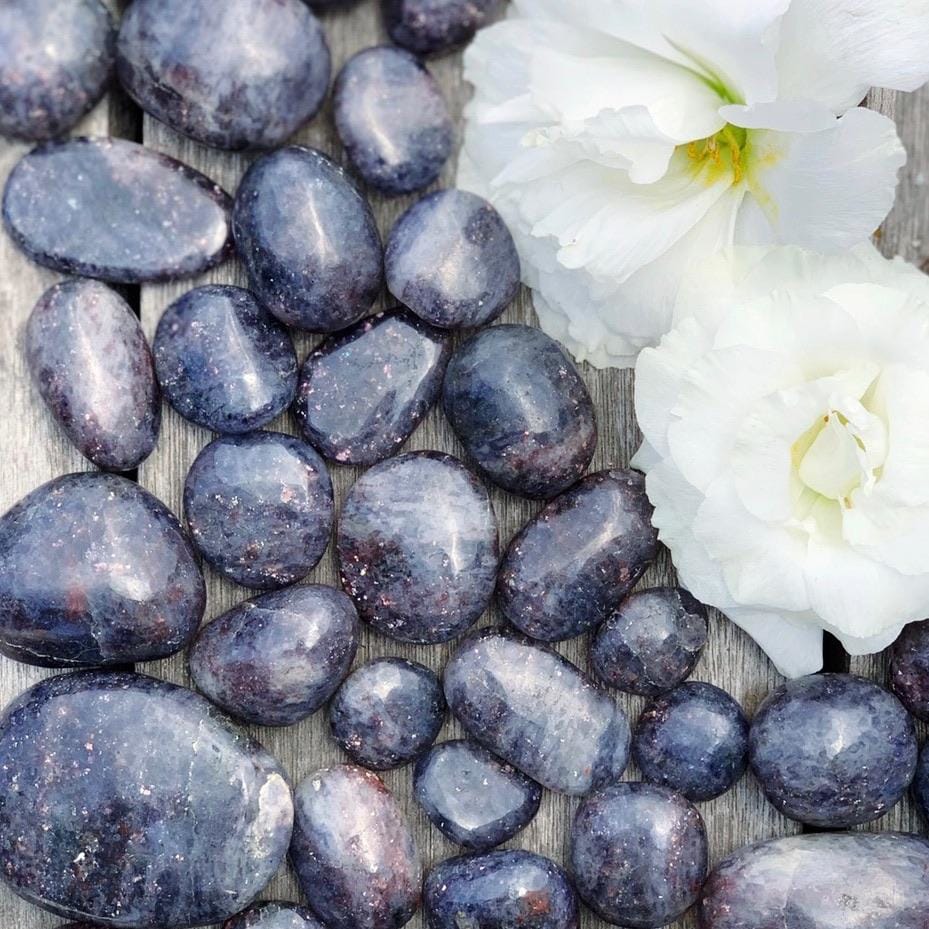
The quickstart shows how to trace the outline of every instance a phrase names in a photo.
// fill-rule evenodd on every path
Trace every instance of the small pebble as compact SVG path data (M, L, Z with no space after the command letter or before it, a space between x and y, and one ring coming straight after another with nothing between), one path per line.
M500 5L500 0L381 0L381 8L386 28L392 41L418 55L434 55L449 51L470 41L477 30L488 22L489 18Z
M929 620L907 625L890 651L890 687L908 710L917 718L924 721L929 720Z
M289 902L271 901L256 904L225 922L221 929L326 929L318 921L309 909Z

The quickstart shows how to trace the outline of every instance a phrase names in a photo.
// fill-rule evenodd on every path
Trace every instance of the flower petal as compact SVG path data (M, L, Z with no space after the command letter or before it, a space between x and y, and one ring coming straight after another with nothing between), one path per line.
M846 635L836 630L830 630L839 640L847 652L853 656L867 655L881 652L896 641L905 625L895 625L875 636L863 637L857 637Z
M823 633L821 628L802 619L794 620L781 614L737 608L726 611L728 618L738 625L752 637L771 659L780 673L791 678L804 676L821 670L823 663Z
M719 112L726 121L734 125L748 129L767 129L788 132L814 132L832 128L835 123L835 115L829 108L818 102L807 100L780 100L776 101L749 105L735 104L722 107Z

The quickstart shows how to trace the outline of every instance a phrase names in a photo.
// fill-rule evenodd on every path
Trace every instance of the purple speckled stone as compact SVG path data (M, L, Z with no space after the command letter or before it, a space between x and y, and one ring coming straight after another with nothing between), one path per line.
M238 718L260 725L279 726L291 725L311 715L329 699L347 673L357 648L357 615L350 599L337 589L311 584L265 594L240 604L206 625L194 641L188 659L193 682L209 699Z
M386 29L393 42L419 55L432 55L446 52L470 41L477 30L488 22L489 18L500 5L500 0L381 0L381 7Z
M366 318L353 327L328 339L309 355L302 368L295 407L296 416L306 438L328 458L340 463L371 465L395 453L416 428L438 396L451 347L445 334L402 309L395 309Z
M79 138L43 145L23 157L10 173L3 193L3 221L14 242L32 261L60 272L120 283L136 283L171 280L198 274L223 261L230 253L230 199L225 192L202 174L169 157L129 141L112 138Z
M330 56L323 29L302 0L147 0L134 0L122 19L117 50L117 72L122 85L139 106L174 129L208 145L231 150L275 147L283 142L318 111L326 95L330 74Z
M699 910L700 929L925 929L929 924L929 896L926 892L926 875L929 871L929 841L916 836L893 833L854 832L842 834L808 834L759 843L736 851L718 865L706 882Z
M135 483L114 475L97 472L67 475L48 482L30 493L0 518L0 652L25 663L56 667L122 664L165 657L183 648L196 632L205 606L205 586L191 547L174 515L158 500Z
M642 474L627 469L594 473L554 500L513 539L502 561L497 588L498 603L508 621L529 636L547 641L567 639L592 629L604 621L635 585L658 552L657 532L651 525L652 507L647 498Z
M928 743L924 743L919 755L916 772L912 785L912 795L925 821L929 822L929 751L927 747Z
M621 777L629 757L630 729L626 715L607 693L596 686L575 666L551 649L494 628L483 628L469 635L452 655L443 674L447 704L466 730L478 741L550 790L577 795Z
M843 828L864 823L883 815L901 799L914 777L918 749L913 723L903 706L892 694L871 681L849 674L820 674L789 681L769 694L755 715L750 732L750 764L769 801L786 816L807 824L829 828Z
M929 621L922 621L906 626L890 651L890 687L908 710L919 719L925 721L929 720Z
M353 765L338 765L311 774L298 785L295 794L296 817L290 856L299 881L313 911L331 929L398 929L408 922L420 904L422 865L411 831L398 803L377 775Z
M280 764L261 746L231 724L198 695L176 685L129 673L86 672L54 677L32 687L11 704L0 719L0 849L3 879L16 894L61 916L110 927L176 929L222 921L253 901L284 862L294 814L291 793Z
M152 355L140 325L128 304L114 291L100 283L88 280L72 280L57 284L44 293L32 311L25 330L25 352L30 372L46 405L78 450L97 466L105 470L122 471L134 469L155 449L161 418L160 394L155 376Z
M357 321L369 310L380 291L383 278L383 260L381 240L368 202L345 171L320 151L292 145L261 157L247 172L236 194L233 224L236 244L252 288L271 313L292 327L325 333L342 329Z
M571 829L570 868L579 895L594 912L610 923L633 929L657 929L674 921L696 902L707 873L708 847L705 825L697 809L683 797L666 788L640 783L622 783L608 786L586 798L579 807Z
M325 929L308 908L293 903L278 901L271 901L256 904L233 917L223 924L222 929Z
M483 613L492 597L498 561L497 525L490 499L481 484L456 458L436 452L416 452L388 460L371 468L355 483L342 508L337 535L337 552L342 585L355 602L361 617L385 635L405 641L428 643L444 642L466 631Z

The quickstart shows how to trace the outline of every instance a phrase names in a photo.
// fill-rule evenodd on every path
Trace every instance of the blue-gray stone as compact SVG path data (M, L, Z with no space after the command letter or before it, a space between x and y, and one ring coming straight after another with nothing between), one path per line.
M102 283L86 280L68 280L47 290L32 310L25 331L25 353L30 372L46 405L73 444L92 462L104 470L124 471L136 468L155 449L161 421L160 396L151 352L136 316L123 298Z
M507 620L529 636L547 641L566 640L601 624L629 593L658 553L657 531L651 526L652 507L646 495L644 478L640 473L626 469L594 473L553 501L513 539L502 561L497 588L498 602Z
M915 775L912 785L912 793L917 806L925 821L929 821L929 751L924 744L919 756Z
M433 55L443 53L469 42L477 30L488 22L490 17L500 5L500 0L380 0L384 22L389 35L393 42L419 55Z
M79 138L45 144L23 157L11 171L4 190L2 208L4 224L16 245L34 262L60 272L120 283L136 283L171 280L198 274L224 260L231 253L230 228L230 198L221 188L192 168L142 145L116 138Z
M388 195L406 194L422 189L436 180L453 148L454 128L445 100L437 83L423 64L409 52L388 45L361 50L342 67L334 88L334 114L336 129L353 167L367 184Z
M260 725L283 726L294 724L315 712L329 699L349 670L357 648L357 614L349 598L336 589L311 584L265 594L234 607L204 627L195 640L189 653L189 667L194 684L212 701L240 719Z
M224 923L222 929L325 929L308 908L287 902L271 901L256 904Z
M811 825L830 828L843 828L864 823L883 815L901 799L914 777L918 751L913 722L896 697L873 682L848 674L821 674L790 681L770 693L753 719L750 734L750 764L769 801L786 816Z
M124 929L178 929L220 921L251 903L282 865L292 829L293 807L290 789L278 761L194 693L175 685L131 673L85 672L51 678L32 687L7 707L0 722L0 852L3 880L16 894L63 917Z
M175 130L208 145L231 150L270 148L280 144L317 113L326 95L330 74L330 54L320 22L300 0L134 0L122 19L117 49L117 75L129 95L140 107Z
M657 929L671 923L686 912L697 900L707 873L708 847L704 823L697 809L683 797L666 788L643 783L622 783L608 786L586 798L578 809L571 829L570 868L579 895L594 912L608 922L632 929Z
M330 538L333 516L333 495L331 481L325 464L313 449L299 439L279 433L262 431L236 436L222 436L206 446L196 458L185 480L184 511L193 542L210 564L220 573L243 586L258 589L280 588L305 577L322 557Z
M478 745L465 740L454 740L435 745L417 761L414 771L414 797L432 822L447 838L471 851L485 851L510 839L528 825L538 812L542 793L540 785Z
M165 657L183 648L195 634L205 606L205 586L190 545L173 514L159 501L132 481L113 475L96 472L72 474L54 479L31 492L0 518L0 652L25 663L54 667L122 664Z
M404 641L432 643L447 641L468 629L486 609L492 597L498 561L498 543L496 519L487 491L455 457L435 452L418 452L399 456L374 466L356 481L343 506L337 533L337 554L342 585L355 602L362 618L383 634Z
M629 758L630 726L623 710L576 667L553 650L492 627L478 630L463 641L451 657L443 674L447 704L466 730L487 748L551 790L578 795L621 777Z
M924 721L929 720L929 621L922 621L906 626L890 651L890 687L908 710L917 718Z
M369 465L393 455L408 438L437 399L451 347L445 334L427 325L406 310L394 309L365 319L349 329L328 339L309 355L302 368L295 407L296 416L306 438L328 458L339 463Z
M400 217L389 235L385 256L387 286L393 296L430 324L443 328L475 327L488 323L500 315L519 291L520 271L519 260L510 232L493 206L475 194L453 189L436 192L417 202Z
M167 400L184 418L213 431L223 433L248 432L268 423L288 407L296 391L298 369L294 347L287 329L270 315L248 290L226 285L207 285L189 291L169 306L159 321L153 345L157 376Z
M312 331L327 332L343 329L360 319L370 308L381 289L383 277L383 257L380 237L368 202L345 171L322 152L293 145L268 154L254 163L246 174L236 194L233 223L237 248L247 271L251 288L273 314L288 325Z

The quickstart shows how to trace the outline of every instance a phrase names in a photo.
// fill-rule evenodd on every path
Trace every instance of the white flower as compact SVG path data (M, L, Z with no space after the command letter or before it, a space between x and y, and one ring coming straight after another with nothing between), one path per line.
M684 584L696 597L722 610L760 644L784 674L798 676L822 667L822 630L833 632L853 655L874 652L891 643L906 623L929 617L929 279L901 261L887 261L869 244L842 255L822 256L791 247L738 249L710 260L683 280L671 330L656 348L642 351L636 369L636 410L645 441L633 463L647 473L647 490L655 509L654 521Z
M542 326L579 357L599 366L632 365L639 351L667 331L679 279L686 267L729 245L793 244L831 253L862 243L879 225L892 205L897 175L906 158L891 120L858 106L871 85L913 90L929 76L929 0L513 0L508 19L481 31L465 55L466 77L473 85L458 183L494 201L513 231Z

